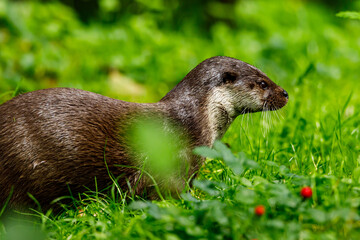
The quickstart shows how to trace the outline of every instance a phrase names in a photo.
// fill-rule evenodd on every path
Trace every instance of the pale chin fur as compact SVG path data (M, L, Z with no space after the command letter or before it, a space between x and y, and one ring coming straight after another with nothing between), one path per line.
M236 91L226 86L221 86L213 89L210 93L207 99L207 117L208 115L210 137L211 141L211 146L215 140L219 139L223 136L230 125L237 116L241 114L246 113L246 109L256 112L262 109L263 103L259 98L257 93L253 92L246 94L241 91Z

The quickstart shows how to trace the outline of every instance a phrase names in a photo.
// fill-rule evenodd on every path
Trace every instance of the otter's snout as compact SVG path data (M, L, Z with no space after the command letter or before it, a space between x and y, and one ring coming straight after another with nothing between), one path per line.
M263 107L262 111L272 111L277 110L283 107L287 104L289 97L288 92L280 87L276 85L275 84L275 88L267 90L270 92L269 97L265 99L265 103Z

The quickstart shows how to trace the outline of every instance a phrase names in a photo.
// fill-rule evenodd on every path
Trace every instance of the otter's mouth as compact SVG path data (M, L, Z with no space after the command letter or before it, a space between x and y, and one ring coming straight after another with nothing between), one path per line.
M262 111L274 111L280 109L286 105L288 101L288 98L284 98L284 99L274 101L273 99L267 100L265 100L262 109Z
M240 115L249 113L253 113L257 112L262 111L261 109L257 110L256 110L249 108L244 108L240 110L237 110L237 115Z
M287 101L282 103L278 103L276 104L270 103L266 101L265 101L262 107L260 107L256 109L248 108L244 108L240 110L237 110L237 115L240 115L249 113L253 113L265 111L274 111L278 110L282 108L286 105Z

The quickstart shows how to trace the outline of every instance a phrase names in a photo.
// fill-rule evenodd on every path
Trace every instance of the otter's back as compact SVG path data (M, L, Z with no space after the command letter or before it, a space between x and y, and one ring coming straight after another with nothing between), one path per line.
M41 204L43 198L50 199L66 192L67 186L94 185L94 177L99 176L107 176L104 164L104 156L109 153L106 157L110 162L126 164L125 160L124 145L120 144L116 125L122 118L126 118L129 109L137 104L124 102L93 93L75 89L61 88L54 88L32 92L21 95L5 103L0 106L0 186L4 193L0 198L0 205L4 202L11 188L15 188L12 199L26 203L25 198L29 200L26 193L37 193L36 197ZM109 179L98 179L98 184L105 186Z

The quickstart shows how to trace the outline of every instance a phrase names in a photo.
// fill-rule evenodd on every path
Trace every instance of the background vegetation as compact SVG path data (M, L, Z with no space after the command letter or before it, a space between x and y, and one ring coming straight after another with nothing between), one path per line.
M289 92L289 104L278 114L254 114L238 118L223 138L233 153L242 152L234 155L222 144L217 144L214 150L199 149L199 153L209 157L190 193L184 193L182 200L170 200L158 202L127 202L115 196L106 198L90 195L83 198L81 209L69 209L60 215L37 214L38 220L27 224L15 222L1 224L0 239L22 239L18 234L22 232L28 237L58 239L122 239L126 238L175 239L360 239L360 233L360 117L359 63L360 59L360 16L356 13L335 15L346 10L360 11L360 1L300 1L230 0L196 1L165 0L147 1L143 0L57 1L17 1L1 0L0 5L0 103L20 93L48 87L75 87L126 100L145 102L157 101L202 60L217 55L231 56L257 66L273 80ZM313 190L312 198L305 200L299 194L301 187L310 185ZM256 205L264 205L267 212L261 217L254 214Z

